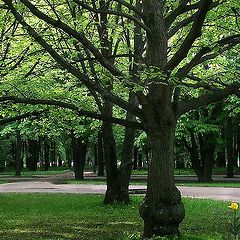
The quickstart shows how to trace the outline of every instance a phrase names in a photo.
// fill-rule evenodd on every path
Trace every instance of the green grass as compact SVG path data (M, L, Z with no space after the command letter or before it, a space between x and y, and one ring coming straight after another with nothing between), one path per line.
M196 176L196 175L193 169L175 169L174 171L174 175L177 176ZM214 167L212 171L213 175L226 175L226 168L220 168ZM147 170L145 169L141 170L133 170L133 175L147 175ZM234 172L237 176L238 175L240 174L240 168L234 168Z
M185 186L202 187L216 187L233 188L240 188L240 182L217 182L205 183L201 183L195 182L197 183L176 183L177 186Z
M8 182L9 181L3 180L0 179L0 184L3 184Z
M192 169L175 169L174 171L174 175L177 176L196 176L196 175ZM146 169L142 169L144 170L134 170L132 171L132 175L147 175L148 173Z
M53 240L58 239L70 239L109 240L138 239L140 238L126 237L131 235L140 236L143 228L143 223L138 214L138 209L143 197L132 197L131 204L127 205L116 204L109 206L102 205L103 196L95 195L83 195L43 194L0 194L0 239L22 239L26 240L45 239ZM208 240L220 240L222 235L227 235L226 225L231 213L227 207L229 202L193 199L184 199L184 203L186 208L186 217L184 221L181 225L181 231L184 236L180 239L189 240Z
M195 182L193 183L176 183L177 186L184 186L203 187L217 187L234 188L240 188L240 182L221 182L203 183ZM63 180L56 183L67 184L88 184L99 185L106 184L106 181L100 180L91 180L87 179L83 180L76 180L73 179L69 180ZM144 181L131 181L130 184L133 185L142 185L146 186L148 182Z
M56 170L42 171L44 170L30 171L25 170L21 173L21 177L32 177L36 176L51 175L61 174L66 173L71 171L72 170L64 169L59 170L55 169ZM0 174L0 175L15 176L15 171L11 170L7 170L9 171L5 171L1 173Z

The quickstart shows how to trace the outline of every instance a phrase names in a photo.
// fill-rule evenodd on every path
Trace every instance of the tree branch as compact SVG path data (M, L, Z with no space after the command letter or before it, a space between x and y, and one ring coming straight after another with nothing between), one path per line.
M93 82L83 74L76 68L73 66L55 51L52 47L52 46L47 43L31 26L26 23L21 15L17 12L13 5L12 6L11 0L3 0L9 7L12 13L15 17L28 32L30 36L32 36L61 66L76 77L89 89L98 92L103 98L108 100L115 104L139 117L142 115L142 110L137 107L131 105L126 101L115 95L114 95L106 89L101 86L95 82Z
M182 0L178 7L174 10L165 18L166 22L167 29L168 28L169 28L173 22L177 19L178 15L179 17L180 15L190 11L199 9L199 8L201 5L201 1L198 2L194 4L186 5L191 1L187 0ZM217 2L212 2L211 8L215 8L216 7L225 1L219 2L221 1L215 1Z
M139 129L144 130L143 126L139 123L137 122L129 121L113 117L107 116L93 112L82 109L81 109L73 104L60 101L56 100L42 99L20 98L13 96L8 96L4 97L0 97L0 102L8 102L28 104L35 105L42 105L55 106L63 108L72 110L76 112L78 116L83 116L107 122L109 122L128 127L136 129Z
M170 38L174 36L180 29L186 26L194 21L197 15L197 13L194 14L187 18L176 24L176 26L175 26L169 30L168 34L168 38Z
M73 1L82 7L82 8L86 9L91 12L98 13L113 15L120 16L124 17L131 20L140 26L148 32L151 33L151 29L148 27L142 22L137 18L126 13L118 11L111 10L107 10L97 9L91 7L79 0L75 0Z
M136 7L131 4L130 4L127 2L123 0L113 0L115 1L126 7L134 12L140 17L143 19L145 18L142 11L138 10Z
M42 114L44 112L42 111L36 112L35 110L35 112L31 112L27 113L12 117L0 119L0 126L1 126L8 123L20 120L26 118L33 116L37 116Z
M63 22L59 19L55 20L39 10L31 3L27 0L21 0L22 3L27 7L28 7L31 12L40 19L53 26L62 30L83 44L86 48L90 50L90 51L96 58L103 67L104 67L114 75L117 76L123 76L123 73L107 60L100 52L85 36L83 32L78 32ZM9 0L2 0L5 2L9 2Z
M190 111L198 108L221 100L229 96L229 95L236 94L239 92L240 84L239 82L234 82L234 83L228 86L223 89L219 89L214 91L214 92L200 96L197 98L195 98L186 102L185 101L181 101L179 104L179 107L177 115L179 117L183 114Z
M192 46L196 39L202 35L202 28L207 14L211 6L212 2L212 0L202 0L194 22L190 31L185 39L179 49L171 59L170 59L165 68L167 70L173 70L187 55Z
M214 58L226 51L232 48L238 44L240 43L240 34L235 34L237 35L229 36L227 37L222 39L215 43L214 43L212 47L208 46L204 47L198 52L195 55L190 62L178 70L176 75L180 78L182 78L186 76L194 67L206 61ZM214 46L223 48L216 52L213 52Z

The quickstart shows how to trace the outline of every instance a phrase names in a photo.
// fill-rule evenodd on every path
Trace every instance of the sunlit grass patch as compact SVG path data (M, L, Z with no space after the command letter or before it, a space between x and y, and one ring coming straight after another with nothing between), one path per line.
M58 194L0 194L0 239L9 239L14 240L25 239L29 240L42 239L65 239L115 240L132 239L128 236L140 236L143 228L143 222L139 216L138 209L143 197L132 196L130 205L116 204L105 206L102 202L104 196L96 195ZM220 240L227 232L226 227L229 216L228 202L216 201L211 200L191 199L183 198L186 210L186 218L180 227L182 234L181 240Z

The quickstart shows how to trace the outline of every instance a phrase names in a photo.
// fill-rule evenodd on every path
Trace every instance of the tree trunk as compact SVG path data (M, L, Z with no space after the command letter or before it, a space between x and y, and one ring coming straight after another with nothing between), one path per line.
M143 202L140 208L140 214L144 221L144 230L143 237L148 238L154 235L159 236L167 236L165 235L175 236L179 236L179 225L184 218L185 214L184 207L182 203L180 191L176 187L174 181L174 159L173 154L176 120L172 109L170 97L171 95L171 88L164 85L152 83L149 88L149 94L146 99L142 102L147 133L150 150L148 168L149 170L147 188L147 192ZM157 106L161 106L161 108L155 107Z
M73 137L72 144L73 142L72 150L73 148L73 165L74 169L75 179L78 180L84 179L84 170L86 158L87 148L88 143L82 138L77 138Z
M114 202L117 201L117 197L119 189L118 173L117 166L116 146L111 123L104 122L102 127L103 131L103 139L104 153L104 157L106 165L106 172L107 186L107 190L105 195L104 202L105 204L109 204ZM104 115L109 116L113 115L112 114L112 105L110 102L106 101L104 104Z
M100 176L104 176L104 159L103 144L103 140L102 131L101 129L98 133L98 143L97 147L98 163L98 174L96 175Z
M234 166L233 164L234 160L233 151L234 153L233 146L233 125L232 120L229 116L227 120L226 131L226 140L227 158L227 178L233 178L234 176Z
M122 202L127 203L129 202L129 193L128 191L129 185L132 169L132 163L134 148L135 132L137 132L133 129L129 128L125 128L125 133L123 146L121 154L121 164L118 170L119 187L118 196L118 202ZM135 105L137 104L137 100L135 94L130 94L129 97L129 101L130 103ZM126 119L129 121L136 121L136 117L128 112L127 115Z
M200 147L200 161L201 163L200 174L198 177L199 181L202 182L211 182L212 180L212 171L214 160L215 148L216 146L215 141L216 141L215 137L213 133L206 133L204 134L198 134Z
M138 169L141 170L143 169L143 163L142 156L143 158L141 151L138 155Z
M73 158L72 154L73 156L72 152L73 153L72 147L72 143L70 144L68 144L66 151L67 164L69 169L71 169L72 165Z
M32 171L36 171L37 169L37 164L39 159L38 142L37 140L29 140L28 143L28 147L29 155L27 159L27 165L29 170Z
M51 144L51 157L52 167L56 167L57 165L56 150L56 143L54 140Z
M94 144L93 147L94 156L93 163L93 173L96 173L96 169L98 165L98 157L97 144Z
M45 140L44 143L44 170L47 171L48 171L48 170L50 166L49 155L49 151L50 149L49 144L47 140Z
M217 153L216 162L216 166L221 168L225 168L226 166L225 150L225 139L226 141L225 134L225 130L226 129L222 128L221 133L221 138L223 142L223 144L219 146L218 152Z
M138 156L138 148L136 147L134 147L134 151L133 164L133 170L137 170Z
M15 176L19 176L21 175L22 165L21 150L22 152L22 144L20 132L17 129L16 136L16 146L15 150L16 148L15 161Z

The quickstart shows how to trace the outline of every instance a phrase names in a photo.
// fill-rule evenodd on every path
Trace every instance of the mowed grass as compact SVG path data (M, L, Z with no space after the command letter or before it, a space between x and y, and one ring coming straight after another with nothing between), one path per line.
M20 177L32 177L36 176L51 175L62 174L66 173L71 172L71 170L65 169L60 170L56 169L47 171L40 170L34 171L29 171L25 169L22 172ZM0 174L1 175L6 176L4 175L9 176L15 176L15 171L11 170L7 171L5 171L1 173Z
M3 184L8 182L8 181L0 179L0 184Z
M178 183L177 181L176 185L179 186L199 187L215 187L234 188L240 188L240 182L218 182L204 183L194 182L188 183L190 182L182 183ZM59 183L64 184L87 184L98 185L102 185L106 184L106 181L102 180L95 180L97 179L90 180L92 179L79 180L69 179L71 180L66 180L58 181L57 184ZM136 180L132 181L130 181L130 185L141 185L146 186L147 184L146 180L142 181Z
M103 196L97 195L55 194L0 194L0 239L22 239L26 240L45 239L53 240L58 239L74 239L107 240L140 239L132 236L140 236L143 228L143 222L139 216L138 211L139 206L143 197L132 196L130 205L117 204L106 206L102 204ZM184 221L181 225L182 239L221 240L222 236L227 234L227 222L230 217L231 211L227 207L229 203L218 201L194 199L183 199L186 210L186 217Z

